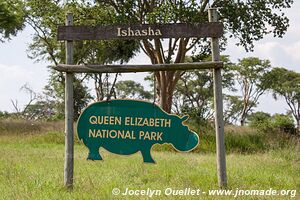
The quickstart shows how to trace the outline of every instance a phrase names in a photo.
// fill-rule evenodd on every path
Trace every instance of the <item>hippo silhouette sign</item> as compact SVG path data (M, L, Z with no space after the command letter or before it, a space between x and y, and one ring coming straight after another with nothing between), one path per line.
M153 103L141 101L127 100L113 100L109 101L97 102L87 107L79 117L77 125L78 138L89 148L88 160L103 160L99 152L99 148L102 147L113 153L123 155L129 155L140 151L144 162L151 163L155 163L151 155L151 149L154 144L159 144L170 143L177 151L190 151L197 147L199 143L199 139L198 135L190 130L187 126L183 124L188 118L187 116L181 117L169 114L165 112L159 107Z

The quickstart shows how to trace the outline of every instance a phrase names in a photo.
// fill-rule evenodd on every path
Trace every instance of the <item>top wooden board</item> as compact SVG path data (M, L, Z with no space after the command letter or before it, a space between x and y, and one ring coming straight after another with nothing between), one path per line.
M190 24L169 24L157 25L159 24L151 25L147 24L139 25L110 25L88 26L58 26L58 40L96 40L119 39L143 39L166 38L198 38L213 37L218 38L222 36L223 32L223 24L219 22L214 22L210 23Z

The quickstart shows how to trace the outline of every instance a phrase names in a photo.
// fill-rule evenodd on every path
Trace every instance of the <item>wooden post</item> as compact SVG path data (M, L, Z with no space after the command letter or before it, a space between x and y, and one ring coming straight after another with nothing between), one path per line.
M223 113L222 90L222 83L221 68L215 68L217 69L213 69L214 83L214 99L215 119L216 141L217 164L218 181L219 187L223 188L227 187L226 161L225 154L225 145L224 128ZM212 36L211 40L212 60L213 61L220 61L220 57L219 40L218 38L213 38ZM209 17L209 22L216 22L218 21L218 17L217 10L214 8L210 8L208 13Z
M74 116L74 111L73 107L74 103L73 96L73 73L66 73L65 76L65 152L64 175L64 186L68 188L72 188L73 184L73 180L74 160L74 132L73 128ZM73 64L73 41L66 41L66 63L69 64ZM66 25L73 25L73 15L72 13L68 13L66 17Z

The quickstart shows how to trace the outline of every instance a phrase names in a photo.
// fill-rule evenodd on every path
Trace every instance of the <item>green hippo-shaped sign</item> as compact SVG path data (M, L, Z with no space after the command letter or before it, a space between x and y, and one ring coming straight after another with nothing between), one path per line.
M99 152L99 148L102 147L111 152L116 154L127 155L133 154L140 151L142 154L144 162L151 163L155 163L151 155L150 150L154 144L159 144L168 143L172 144L175 149L179 151L190 151L198 146L199 140L198 135L194 132L190 131L188 127L182 123L188 119L188 116L181 117L169 114L165 112L159 107L153 103L141 101L125 100L113 100L109 101L106 101L94 103L87 107L80 116L77 125L77 130L79 138L89 148L89 154L87 159L94 160L103 160Z

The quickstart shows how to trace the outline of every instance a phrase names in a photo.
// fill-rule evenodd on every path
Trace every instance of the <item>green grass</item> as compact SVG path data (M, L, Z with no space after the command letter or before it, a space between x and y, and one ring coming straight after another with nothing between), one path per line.
M64 152L63 135L61 125L49 123L38 123L30 126L26 125L20 130L22 122L18 122L19 129L9 122L2 122L5 126L0 127L0 173L0 199L104 199L150 199L144 196L112 196L112 189L117 187L123 191L127 188L134 189L158 189L163 190L169 187L178 189L191 188L207 191L211 189L218 189L216 170L216 157L212 150L215 142L210 134L203 134L199 149L193 153L181 153L165 151L153 151L152 155L158 164L144 164L139 153L129 156L121 156L113 154L101 149L104 160L95 162L86 160L88 151L86 147L78 143L75 144L74 190L67 190L63 186ZM298 196L293 199L300 199L300 150L299 146L293 144L283 136L278 136L274 139L268 139L266 135L261 135L250 129L243 129L243 131L228 127L227 132L227 146L235 150L229 149L227 157L228 189L267 189L271 188L280 190L284 189L297 190ZM202 195L191 198L194 196L182 196L170 197L162 195L151 198L154 199L232 199L232 197L223 197ZM274 199L269 197L244 197L238 199ZM290 199L290 196L280 196L275 199ZM156 149L168 149L168 146L156 146ZM266 149L265 144L275 148Z

